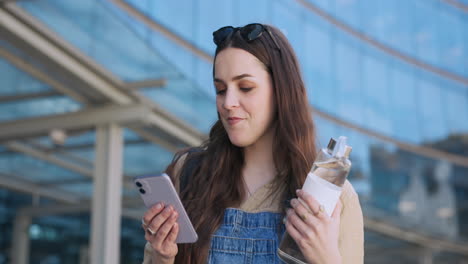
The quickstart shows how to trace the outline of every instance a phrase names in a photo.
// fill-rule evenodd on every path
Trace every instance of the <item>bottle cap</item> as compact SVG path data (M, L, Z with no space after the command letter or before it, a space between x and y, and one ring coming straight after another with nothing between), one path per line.
M351 147L347 146L346 143L347 141L347 137L343 136L339 136L338 140L334 149L333 150L332 156L339 158L343 157L347 157L347 155L349 155L351 151ZM347 147L350 149L348 151Z
M330 140L327 146L327 148L329 151L333 151L336 144L336 140L334 138L330 138Z

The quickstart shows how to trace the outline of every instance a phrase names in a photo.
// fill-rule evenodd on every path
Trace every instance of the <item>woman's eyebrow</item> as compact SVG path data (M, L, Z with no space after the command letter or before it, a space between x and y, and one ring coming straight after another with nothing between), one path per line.
M241 74L236 76L232 78L232 81L239 80L246 77L253 77L252 75L245 73L243 74ZM225 82L222 80L218 78L214 78L214 82L219 82L224 84Z

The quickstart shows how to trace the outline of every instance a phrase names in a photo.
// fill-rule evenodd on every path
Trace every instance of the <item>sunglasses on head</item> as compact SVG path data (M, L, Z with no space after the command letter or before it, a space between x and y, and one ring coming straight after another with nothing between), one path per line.
M280 50L279 46L269 29L263 25L258 23L252 23L254 24L249 24L243 27L238 27L226 26L219 29L213 32L213 42L218 46L226 40L226 39L237 31L239 31L241 36L245 41L250 42L260 37L264 32L268 32L267 33L273 41L277 49Z

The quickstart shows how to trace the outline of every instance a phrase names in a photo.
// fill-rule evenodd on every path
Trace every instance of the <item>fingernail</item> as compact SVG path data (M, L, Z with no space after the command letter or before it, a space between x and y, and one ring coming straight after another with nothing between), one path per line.
M297 204L297 200L296 199L292 199L291 201L291 205L294 206L298 205Z
M301 189L297 189L296 192L298 195L302 195L302 190Z
M162 207L161 203L157 203L155 208L157 209L161 209Z

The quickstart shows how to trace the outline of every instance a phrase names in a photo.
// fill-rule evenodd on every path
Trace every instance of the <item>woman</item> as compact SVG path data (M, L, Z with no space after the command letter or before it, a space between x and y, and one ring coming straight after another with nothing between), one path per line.
M362 214L357 195L348 181L345 185L340 200L331 218L325 213L315 199L299 190L302 186L316 156L315 131L310 112L305 88L295 54L285 36L275 27L259 24L250 24L240 28L223 27L213 33L216 50L213 71L213 78L216 91L216 102L219 119L211 129L208 141L196 151L184 151L178 154L167 170L176 185L181 187L181 198L199 237L197 243L176 245L174 241L178 234L177 215L170 205L158 204L147 211L143 218L143 227L146 231L145 263L273 263L281 263L276 252L283 233L286 229L299 246L309 263L363 263L363 225ZM308 208L299 203L296 196L307 202Z

